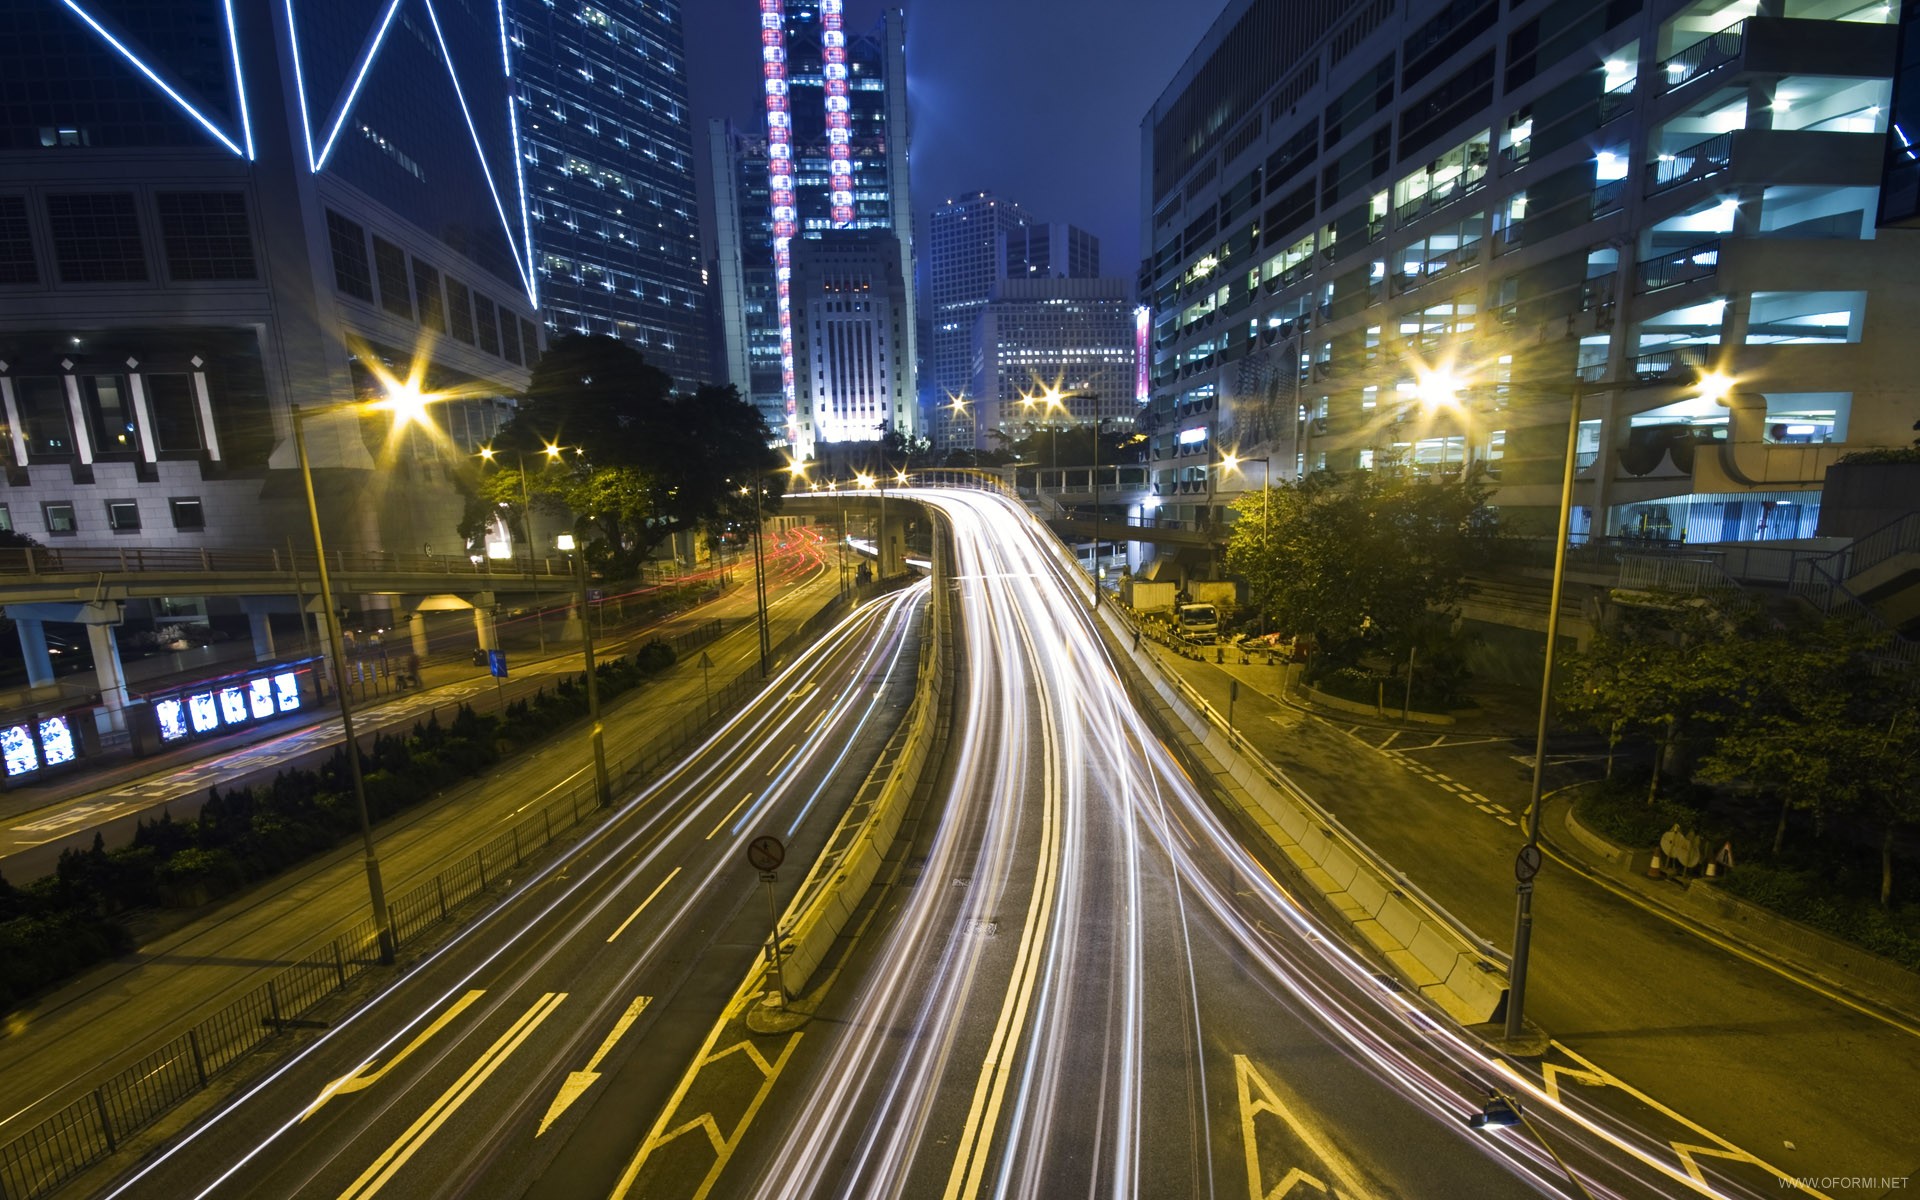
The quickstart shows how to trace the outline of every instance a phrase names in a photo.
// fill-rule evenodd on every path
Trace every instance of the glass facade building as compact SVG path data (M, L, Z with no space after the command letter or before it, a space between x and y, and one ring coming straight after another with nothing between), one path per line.
M841 0L761 0L761 36L758 56L766 104L766 136L748 138L720 123L710 129L709 149L714 168L719 281L730 383L752 396L797 458L809 458L820 435L802 416L800 395L807 368L796 357L795 243L873 232L891 233L902 280L915 278L907 156L908 137L904 13L892 8L864 35L845 30ZM901 378L909 399L892 422L902 433L918 434L916 302L911 287L902 295ZM753 347L778 346L778 389L766 390L764 377L756 380Z
M534 252L546 325L553 334L590 333L620 337L687 389L704 381L710 373L683 36L679 5L671 0L599 0L595 3L555 4L517 0L509 9Z
M1845 0L1680 0L1328 2L1302 8L1285 0L1234 0L1144 119L1142 298L1152 306L1150 454L1167 515L1216 520L1234 478L1215 476L1222 453L1268 453L1283 474L1367 468L1390 456L1431 474L1483 463L1510 526L1551 529L1572 398L1581 402L1573 531L1708 543L1812 536L1826 470L1845 450L1907 442L1903 315L1915 305L1919 247L1906 232L1876 227L1899 31L1894 6ZM1419 402L1423 376L1458 380L1458 403L1433 408ZM1733 379L1725 395L1701 390L1703 370Z

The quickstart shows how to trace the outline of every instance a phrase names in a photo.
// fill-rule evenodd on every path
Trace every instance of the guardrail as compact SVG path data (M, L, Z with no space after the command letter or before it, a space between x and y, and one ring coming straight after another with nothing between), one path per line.
M308 579L317 579L318 557L310 552L295 552L282 548L260 549L120 547L35 547L0 548L0 575L132 573L300 573ZM454 578L551 577L572 579L572 568L566 559L473 559L462 556L393 554L385 551L338 551L328 553L328 565L335 574L443 575Z
M377 964L378 935L370 918L355 925L67 1104L0 1148L0 1200L40 1200L115 1152L127 1137L142 1130L285 1030L309 1026L305 1016ZM459 918L461 905L486 892L561 836L593 818L618 811L599 808L595 784L589 779L529 815L422 884L390 900L390 918L396 949L410 945L435 927ZM664 738L609 765L617 787L630 786L654 775L733 709L745 703L765 685L756 664L714 692L707 712L689 715L669 724ZM775 647L776 658L809 643L837 617L843 603L838 597Z

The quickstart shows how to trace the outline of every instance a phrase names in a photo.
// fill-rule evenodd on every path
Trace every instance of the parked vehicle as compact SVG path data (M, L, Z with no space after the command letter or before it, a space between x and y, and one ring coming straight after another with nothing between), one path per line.
M1212 644L1217 640L1219 632L1218 608L1212 603L1191 603L1179 606L1175 615L1175 631L1186 641L1196 644Z

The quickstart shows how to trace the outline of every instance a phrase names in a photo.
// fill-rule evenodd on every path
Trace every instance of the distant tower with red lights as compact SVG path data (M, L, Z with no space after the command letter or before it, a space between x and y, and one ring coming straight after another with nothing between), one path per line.
M719 287L729 380L762 407L770 425L804 458L832 424L812 412L825 398L808 386L813 373L795 354L794 240L833 242L842 232L860 234L861 255L871 254L876 235L891 235L902 279L913 280L912 218L908 184L904 14L888 9L871 31L850 37L843 25L843 0L760 0L760 61L766 116L764 140L715 121L709 146L714 168ZM917 355L913 289L906 287L895 311L877 312L876 320L900 326L874 332L903 360L891 365L907 400L886 423L904 433L920 432L914 373Z

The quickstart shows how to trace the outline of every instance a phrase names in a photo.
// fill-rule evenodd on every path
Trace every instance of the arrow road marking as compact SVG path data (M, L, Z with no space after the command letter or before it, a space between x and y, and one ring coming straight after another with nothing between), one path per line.
M379 1191L436 1131L448 1120L567 997L567 993L546 993L507 1030L341 1194L340 1200L364 1200Z
M1293 1193L1298 1185L1306 1185L1325 1195L1340 1197L1364 1197L1369 1195L1342 1154L1292 1113L1246 1054L1235 1054L1234 1061L1250 1200L1279 1200ZM1291 1167L1271 1189L1262 1189L1262 1173L1255 1118L1262 1113L1273 1114L1320 1162L1339 1185L1338 1191L1299 1167Z
M613 1047L650 1003L651 997L643 995L636 997L608 1034L583 1070L570 1072L556 1095L536 1132L536 1137L544 1134L578 1097L600 1077L598 1067Z
M303 1122L334 1096L363 1090L375 1084L397 1065L406 1059L485 993L483 989L475 989L467 992L444 1013L419 1033L379 1070L367 1073L371 1060L363 1064L353 1072L328 1084L300 1118Z

